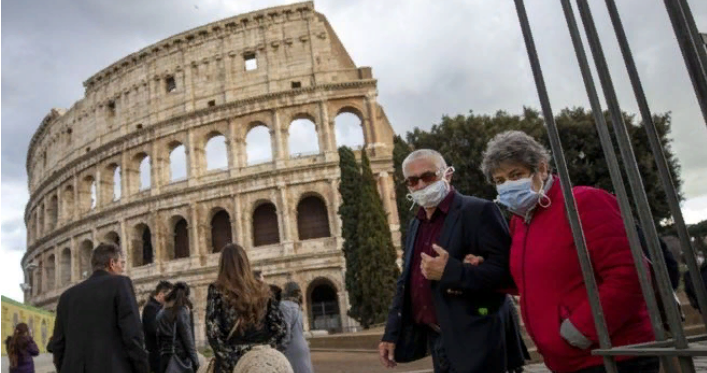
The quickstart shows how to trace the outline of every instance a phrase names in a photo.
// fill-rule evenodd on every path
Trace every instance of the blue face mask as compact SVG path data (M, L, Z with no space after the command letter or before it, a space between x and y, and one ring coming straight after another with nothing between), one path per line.
M497 187L498 196L496 201L505 206L512 212L525 217L529 211L535 207L543 197L546 198L543 187L540 188L542 192L536 192L532 190L532 178L529 177L512 181L507 181Z

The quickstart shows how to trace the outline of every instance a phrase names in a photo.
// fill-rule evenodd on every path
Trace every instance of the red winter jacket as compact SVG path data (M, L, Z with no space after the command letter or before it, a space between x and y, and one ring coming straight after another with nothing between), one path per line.
M602 357L592 356L590 351L599 347L597 334L575 246L567 216L560 184L557 177L547 194L552 203L547 209L538 205L529 223L525 223L521 217L514 216L511 222L512 245L510 255L510 268L521 297L521 310L526 329L550 369L557 372L572 372L583 368L603 364ZM605 191L589 187L575 187L573 191L576 201L602 303L605 318L613 346L617 346L652 341L654 336L616 198ZM567 343L560 335L560 324L567 318L586 337L594 343L589 349L582 350ZM616 360L622 360L628 357L620 357Z

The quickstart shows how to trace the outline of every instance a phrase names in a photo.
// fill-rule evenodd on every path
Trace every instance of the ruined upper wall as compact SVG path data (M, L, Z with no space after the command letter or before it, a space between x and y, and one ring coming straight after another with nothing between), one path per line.
M27 157L28 180L30 192L34 191L39 184L61 166L103 144L159 122L197 110L260 95L337 82L342 82L373 78L369 68L358 69L324 16L315 12L313 2L303 2L290 5L265 9L229 18L187 31L158 42L126 57L97 73L84 82L85 96L68 110L54 109L45 118L31 140ZM254 59L257 68L250 69Z

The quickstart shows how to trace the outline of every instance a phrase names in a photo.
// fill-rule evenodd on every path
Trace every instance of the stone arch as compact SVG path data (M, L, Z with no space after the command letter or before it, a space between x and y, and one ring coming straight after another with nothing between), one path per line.
M168 260L180 259L189 257L190 253L189 240L189 226L187 221L182 215L176 215L169 219L170 232L172 233L172 238L167 246L168 250L167 249Z
M325 199L314 193L308 193L303 196L298 203L297 208L297 226L298 236L300 240L314 239L331 236L329 221L329 214Z
M276 205L269 201L259 201L253 211L252 218L253 245L254 247L280 243L280 238L277 211Z
M334 130L337 148L341 146L347 146L356 149L361 149L367 144L366 133L364 126L364 117L362 110L352 105L347 105L337 109L334 121Z
M111 232L106 233L103 238L104 242L112 243L118 245L116 246L121 247L121 240L120 236L117 232L113 231L109 231Z
M154 263L154 248L152 242L152 234L148 225L144 223L139 223L133 228L132 237L132 261L133 267L138 267L149 264Z
M56 271L55 273L56 265L56 260L54 254L50 254L47 259L45 266L45 276L47 280L46 286L48 290L55 290Z
M180 142L175 140L169 143L168 147L169 151L169 182L178 182L187 179L188 175L188 166L186 150L186 146Z
M38 238L42 237L42 236L45 231L45 207L43 202L39 207L39 211L38 215L39 219L38 224Z
M225 209L216 207L212 210L210 222L210 234L211 238L210 242L211 246L211 252L214 253L220 252L225 245L233 242L233 238L231 224L231 219L229 214Z
M246 152L246 166L254 165L264 163L272 162L273 158L273 140L271 135L271 131L268 125L259 121L249 123L246 133L244 145Z
M47 208L48 222L48 226L50 231L56 228L58 221L58 214L59 210L58 201L58 196L55 194L50 197L50 200Z
M91 260L93 249L93 242L87 239L82 241L79 247L79 268L80 278L84 279L91 275L92 271Z
M71 185L67 185L63 192L62 199L62 220L67 221L72 220L74 217L75 193L74 187Z
M287 144L290 158L295 158L312 155L320 153L320 149L318 128L316 124L315 117L308 113L298 113L292 117L288 127L287 136Z
M318 277L311 281L307 288L306 295L306 300L308 307L308 319L310 323L310 330L327 330L331 332L337 332L342 330L342 324L337 287L334 281L326 277Z
M86 175L81 181L79 193L79 199L81 207L82 212L88 212L95 208L97 202L96 197L96 178L92 175Z
M71 252L70 248L67 247L62 250L61 254L60 271L60 286L64 286L68 285L71 281L71 277L72 259Z
M119 164L114 162L106 166L104 172L101 173L101 204L107 204L119 200L122 194L121 181L122 177L121 172L121 168Z
M151 177L151 157L146 152L142 151L134 155L131 159L130 164L127 170L128 175L128 189L131 194L150 189L152 184Z
M204 153L206 170L219 170L228 169L230 165L229 163L230 157L228 149L228 142L227 137L218 131L212 131L206 136L205 140Z

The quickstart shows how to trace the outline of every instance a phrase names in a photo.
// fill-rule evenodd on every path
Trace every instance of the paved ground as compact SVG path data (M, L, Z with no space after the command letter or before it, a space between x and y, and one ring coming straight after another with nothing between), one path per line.
M314 368L317 373L356 373L360 372L373 373L432 373L432 368L431 358L429 358L410 364L400 365L394 369L385 369L379 363L377 355L373 353L361 352L313 352L312 357ZM36 373L50 373L54 371L51 361L51 355L43 354L35 359ZM530 373L550 373L542 364L535 364L526 367L525 372ZM698 373L707 373L707 358L696 358L695 363ZM2 358L2 373L9 372L7 359L4 355Z

